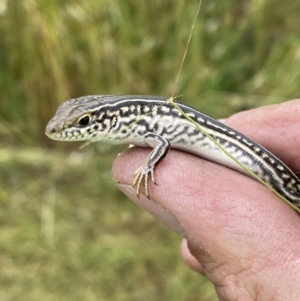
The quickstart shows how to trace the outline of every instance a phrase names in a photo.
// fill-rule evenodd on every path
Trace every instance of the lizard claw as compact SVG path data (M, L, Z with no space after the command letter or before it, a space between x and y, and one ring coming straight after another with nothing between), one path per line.
M143 180L144 182L145 190L145 194L148 199L149 197L149 191L148 180L149 174L151 175L151 179L154 184L156 184L154 173L154 168L150 167L146 161L141 167L136 170L134 174L135 176L133 183L133 187L136 188L136 191L138 198L140 194L140 190Z

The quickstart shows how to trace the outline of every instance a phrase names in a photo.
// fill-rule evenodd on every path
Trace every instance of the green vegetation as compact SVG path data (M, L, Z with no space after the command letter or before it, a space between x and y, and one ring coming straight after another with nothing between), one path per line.
M180 239L130 202L116 189L109 173L115 155L123 149L99 144L90 146L79 152L78 145L51 141L44 136L44 127L62 100L88 94L149 94L171 96L174 90L174 84L197 6L199 1L83 0L22 1L16 0L0 0L0 248L0 300L176 300L216 300L211 283L188 269L182 261L178 249ZM290 0L240 1L204 0L177 91L181 100L216 118L226 116L240 110L299 97L300 67L300 2Z

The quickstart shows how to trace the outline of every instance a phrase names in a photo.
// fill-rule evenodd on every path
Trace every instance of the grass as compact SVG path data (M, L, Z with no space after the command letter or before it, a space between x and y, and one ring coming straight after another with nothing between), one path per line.
M34 0L30 1L0 0L0 98L0 300L216 300L212 285L188 269L181 260L178 249L180 238L166 229L126 199L115 187L110 175L112 159L123 149L96 144L79 151L78 144L56 143L46 138L43 133L45 125L60 103L65 99L90 94L149 94L171 96L179 67L198 1L78 0L50 1ZM181 100L216 118L225 117L240 110L299 97L300 61L299 17L300 4L295 1L228 1L204 0L178 87Z

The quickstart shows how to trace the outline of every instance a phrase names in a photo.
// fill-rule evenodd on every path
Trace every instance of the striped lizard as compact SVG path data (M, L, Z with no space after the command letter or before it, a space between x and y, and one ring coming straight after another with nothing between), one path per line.
M114 144L133 144L137 146L153 148L146 160L136 172L133 184L136 190L138 196L143 182L146 196L149 197L148 177L156 184L154 172L155 168L167 154L170 147L187 152L217 163L248 175L246 171L226 154L204 134L164 97L153 96L91 95L65 101L58 109L56 113L47 126L45 132L48 137L55 140L72 141L87 141L91 142L102 141ZM175 102L185 114L198 124L233 157L254 173L257 177L272 187L276 191L297 207L300 208L300 181L293 171L278 158L261 145L239 132L208 116L186 105Z

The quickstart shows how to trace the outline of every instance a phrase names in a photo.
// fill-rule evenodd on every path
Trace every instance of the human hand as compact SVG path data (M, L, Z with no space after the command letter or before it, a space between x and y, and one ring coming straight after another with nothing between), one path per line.
M149 153L149 149L131 148L120 155L114 163L113 176L121 190L137 204L186 238L182 245L182 255L191 268L205 274L214 284L220 300L274 300L300 300L300 290L300 219L297 213L260 183L237 172L187 153L171 150L167 156L156 168L156 178L158 185L150 184L150 201L143 194L138 199L132 185L134 171L140 166ZM300 126L300 100L294 100L283 104L264 107L237 114L225 120L226 124L248 136L266 147L295 171L300 171L300 158L299 154L300 144L299 130Z

